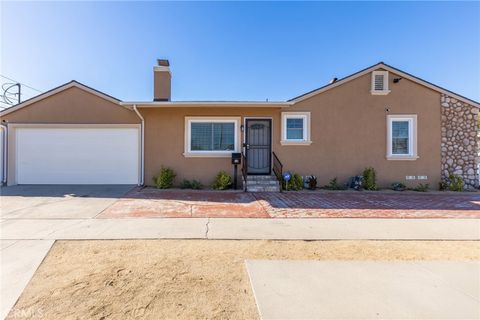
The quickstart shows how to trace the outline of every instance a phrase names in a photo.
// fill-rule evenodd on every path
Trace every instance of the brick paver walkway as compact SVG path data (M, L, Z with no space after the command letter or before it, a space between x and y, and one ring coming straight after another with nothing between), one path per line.
M161 218L174 217L182 218L193 217L272 218L480 218L480 193L465 193L461 194L441 193L359 192L342 191L336 192L295 192L273 193L250 193L226 191L203 191L159 190L151 188L140 189L136 188L102 212L97 218L148 218L157 217Z

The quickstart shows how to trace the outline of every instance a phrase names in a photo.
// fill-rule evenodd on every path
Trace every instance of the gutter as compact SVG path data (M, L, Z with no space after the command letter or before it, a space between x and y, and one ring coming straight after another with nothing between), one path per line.
M1 162L3 171L1 185L6 184L7 180L7 150L8 132L8 128L5 124L0 124L0 128L4 131L3 140L3 144L2 157Z
M141 121L141 168L141 174L140 181L139 185L144 185L144 131L145 121L143 117L138 110L136 104L134 104L133 107L133 109Z

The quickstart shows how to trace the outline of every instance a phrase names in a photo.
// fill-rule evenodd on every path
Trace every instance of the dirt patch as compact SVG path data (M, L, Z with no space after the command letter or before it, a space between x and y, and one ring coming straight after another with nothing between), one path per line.
M470 241L239 241L187 240L119 240L115 241L57 241L9 315L11 319L18 319L24 314L35 313L49 319L141 319L259 319L244 263L244 259L295 259L330 260L480 260L480 242Z

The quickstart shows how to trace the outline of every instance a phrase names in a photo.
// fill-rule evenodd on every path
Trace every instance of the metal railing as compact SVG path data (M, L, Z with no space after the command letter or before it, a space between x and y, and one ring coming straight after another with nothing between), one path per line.
M282 191L283 187L283 166L281 162L275 153L276 152L272 152L273 162L273 171L278 180L280 184L280 192Z
M247 159L243 151L241 154L241 158L242 168L241 168L243 180L243 188L246 193L247 190L247 174L248 176L247 170L248 166L247 165Z

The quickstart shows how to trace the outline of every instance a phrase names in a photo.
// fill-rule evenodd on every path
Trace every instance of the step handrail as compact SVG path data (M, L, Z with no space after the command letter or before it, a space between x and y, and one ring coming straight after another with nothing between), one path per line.
M283 165L279 159L275 152L272 151L273 163L273 171L276 177L279 182L280 186L280 192L282 192L283 188Z

